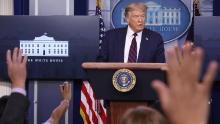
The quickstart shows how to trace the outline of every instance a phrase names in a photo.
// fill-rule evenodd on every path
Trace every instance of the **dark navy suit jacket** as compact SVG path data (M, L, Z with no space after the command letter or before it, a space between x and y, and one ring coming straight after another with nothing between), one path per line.
M119 29L115 29L107 31L102 44L100 52L97 58L98 61L107 62L124 62L124 52L125 42L126 38L127 28L117 28ZM142 36L139 53L138 58L138 62L153 63L163 63L165 62L164 47L164 43L162 38L160 34L156 32L146 29L144 29L142 35Z
M26 116L27 118L27 113L29 105L29 101L27 97L19 93L12 93L9 98L7 102L7 104L4 110L2 117L0 117L0 124L26 124L28 123L26 119L27 119Z

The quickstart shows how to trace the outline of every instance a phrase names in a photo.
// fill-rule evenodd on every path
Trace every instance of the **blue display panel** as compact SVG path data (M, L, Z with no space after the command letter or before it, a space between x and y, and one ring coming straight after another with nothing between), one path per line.
M0 53L0 74L3 78L7 78L7 73L5 55L7 49L13 49L14 47L18 47L22 49L23 54L28 55L28 78L31 79L79 79L84 78L84 73L81 67L81 63L87 61L95 61L98 52L99 40L99 27L98 18L94 16L0 16L0 44L1 48Z

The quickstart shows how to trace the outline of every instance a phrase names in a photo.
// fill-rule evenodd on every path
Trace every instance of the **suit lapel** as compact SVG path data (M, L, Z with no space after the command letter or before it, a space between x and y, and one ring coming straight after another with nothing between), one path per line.
M144 29L142 35L140 47L138 58L138 62L144 62L144 57L146 56L144 56L148 48L149 47L145 47L148 46L148 41L150 37L149 32L148 34L147 30Z

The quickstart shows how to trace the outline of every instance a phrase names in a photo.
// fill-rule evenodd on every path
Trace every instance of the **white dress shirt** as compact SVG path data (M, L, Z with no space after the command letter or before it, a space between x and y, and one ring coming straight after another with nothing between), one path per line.
M129 52L132 41L132 40L134 37L134 35L132 34L137 33L133 31L130 27L129 25L128 27L126 37L125 45L124 50L124 63L127 63L128 61ZM143 31L139 32L138 32L136 37L137 47L137 61L138 59L139 51L141 42L142 32Z

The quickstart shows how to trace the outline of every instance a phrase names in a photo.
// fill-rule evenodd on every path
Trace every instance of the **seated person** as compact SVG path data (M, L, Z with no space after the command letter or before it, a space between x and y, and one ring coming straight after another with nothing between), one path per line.
M163 115L158 111L152 108L144 106L138 106L140 107L133 108L126 111L126 112L122 118L121 123L119 124L168 124L168 123L165 117L163 117Z

